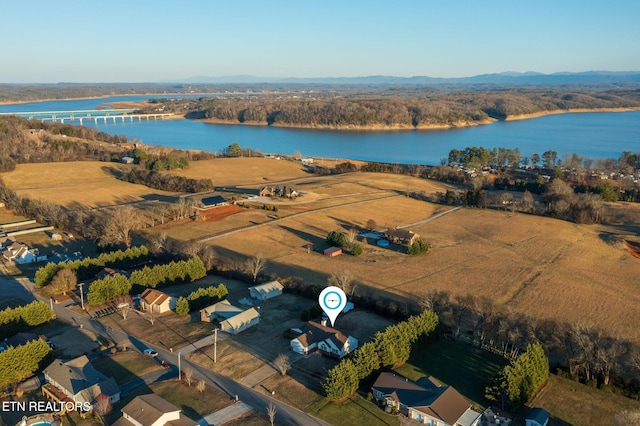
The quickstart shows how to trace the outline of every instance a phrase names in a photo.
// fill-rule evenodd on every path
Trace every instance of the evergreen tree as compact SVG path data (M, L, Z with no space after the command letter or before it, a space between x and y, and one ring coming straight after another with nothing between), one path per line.
M177 315L182 316L186 316L189 312L189 303L187 299L183 297L179 297L176 303L175 311Z
M358 371L351 360L345 358L328 372L327 376L322 385L327 397L330 401L338 401L347 399L355 393L358 387L359 383Z

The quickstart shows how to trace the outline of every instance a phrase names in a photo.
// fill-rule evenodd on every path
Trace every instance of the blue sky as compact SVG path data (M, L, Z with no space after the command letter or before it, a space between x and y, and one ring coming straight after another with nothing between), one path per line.
M457 77L506 71L575 72L594 70L640 71L640 1L563 0L559 1L495 1L461 0L367 1L353 0L291 1L195 0L15 1L3 0L0 30L0 83L101 82L150 82L175 80L197 76L220 76L244 74L273 77L337 77L375 75Z

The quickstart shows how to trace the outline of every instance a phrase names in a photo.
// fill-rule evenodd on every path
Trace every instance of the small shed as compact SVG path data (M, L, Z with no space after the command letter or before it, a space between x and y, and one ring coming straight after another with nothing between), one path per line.
M341 248L337 247L332 247L325 249L323 252L324 255L330 257L335 257L341 255L343 252Z
M59 233L54 233L51 235L51 239L57 241L63 240L62 239L62 235Z
M127 156L123 157L122 156L121 162L124 164L133 164L134 162L134 158Z

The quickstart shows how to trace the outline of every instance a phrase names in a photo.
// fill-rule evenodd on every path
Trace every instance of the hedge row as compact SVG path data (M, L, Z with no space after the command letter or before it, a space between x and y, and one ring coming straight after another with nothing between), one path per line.
M371 340L356 350L350 360L346 358L330 370L322 385L328 399L332 401L344 400L354 394L358 388L360 380L369 376L383 367L393 367L407 362L412 352L425 345L428 338L436 329L439 321L437 315L431 311L424 311L420 314L415 315L400 323L387 327L385 331L376 333Z
M86 258L82 260L78 260L65 263L48 263L36 271L35 278L35 285L38 287L43 287L49 284L57 273L63 269L68 268L76 271L79 280L83 280L90 279L103 268L107 266L115 268L126 268L134 265L144 260L149 257L149 250L144 246L130 248L123 251L121 250L107 253L103 253L94 258Z
M151 267L145 267L140 270L134 271L129 278L123 275L110 276L103 279L94 281L91 285L87 296L87 300L89 304L94 306L103 304L114 300L121 295L125 295L130 293L134 285L152 288L195 281L206 276L206 270L204 264L197 256L185 261L173 261L168 264Z
M16 347L11 347L0 353L0 388L4 388L5 386L18 383L30 376L44 366L49 357L51 350L49 346L45 341L39 339Z
M56 317L55 314L45 302L35 301L26 305L14 308L6 308L0 312L0 340L12 336L16 334L45 323Z

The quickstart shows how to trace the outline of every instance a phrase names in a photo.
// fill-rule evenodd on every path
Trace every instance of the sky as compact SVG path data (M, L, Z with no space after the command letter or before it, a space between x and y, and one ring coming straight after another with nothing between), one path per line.
M258 1L236 0L105 0L101 1L39 0L24 1L0 0L0 83L113 82L168 82L198 76L254 75L264 77L348 77L378 75L401 76L460 77L509 71L550 73L600 70L619 71L640 71L640 0L489 1L467 0L387 0Z

